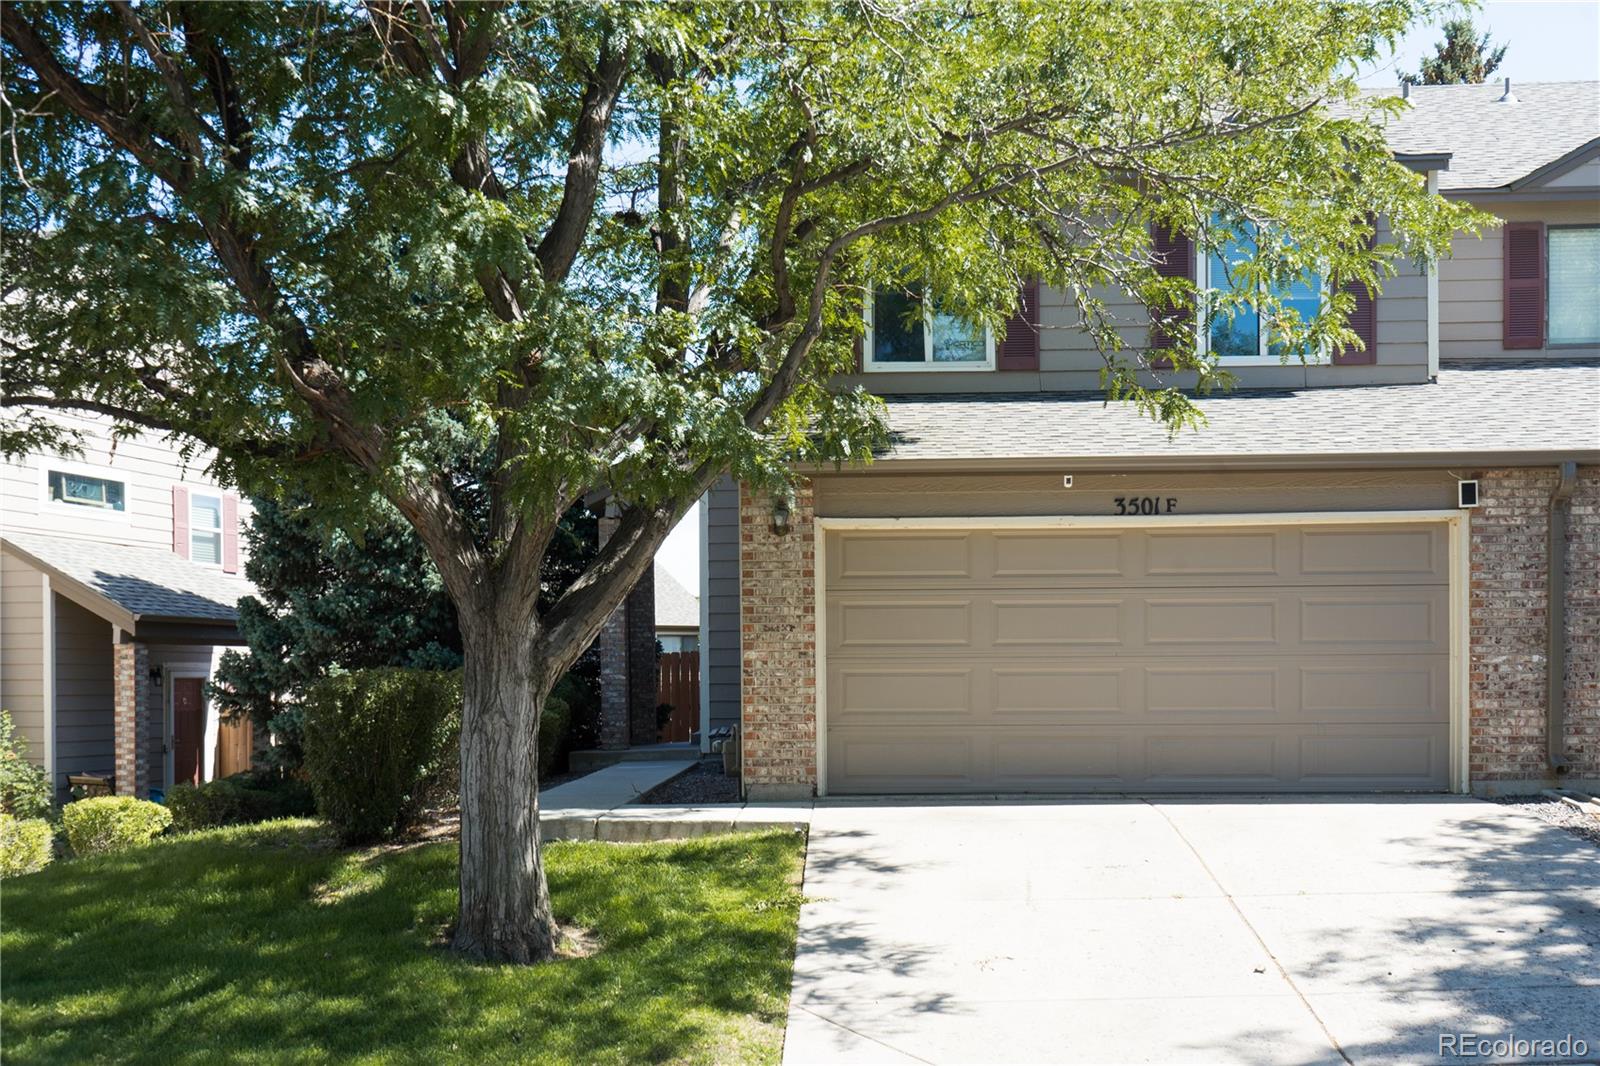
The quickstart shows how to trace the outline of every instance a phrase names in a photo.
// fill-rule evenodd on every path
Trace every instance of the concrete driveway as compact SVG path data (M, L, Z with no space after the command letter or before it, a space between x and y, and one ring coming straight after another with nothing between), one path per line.
M818 802L812 826L785 1051L785 1063L1234 1062L1282 1064L1600 1060L1600 850L1516 810L1466 798L1208 798L1058 802ZM1495 1039L1581 1038L1588 1053L1533 1046L1504 1055L1440 1057L1440 1033Z

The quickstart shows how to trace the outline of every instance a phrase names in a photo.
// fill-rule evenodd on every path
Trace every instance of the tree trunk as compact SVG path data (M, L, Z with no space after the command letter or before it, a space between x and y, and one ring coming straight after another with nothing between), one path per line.
M452 944L462 954L493 961L530 963L553 959L558 941L540 849L537 785L537 725L551 683L535 665L532 634L524 607L509 603L461 620L464 652L464 700L461 735L459 913Z

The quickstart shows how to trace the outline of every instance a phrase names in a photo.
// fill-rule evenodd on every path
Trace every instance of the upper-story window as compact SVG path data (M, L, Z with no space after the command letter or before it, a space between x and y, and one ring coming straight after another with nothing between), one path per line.
M222 534L223 506L221 497L195 493L190 495L190 557L192 561L213 565L221 565L223 558Z
M100 512L123 512L126 508L125 483L117 480L54 469L48 471L47 482L49 499L54 503L85 508Z
M938 309L932 300L925 299L920 287L877 287L865 303L866 331L862 366L869 371L934 371L993 370L995 365L994 340L989 329Z
M1575 345L1600 343L1600 274L1600 226L1550 226L1547 231L1548 309L1548 345Z
M1230 314L1216 313L1208 316L1200 338L1206 349L1225 364L1278 364L1289 350L1286 345L1272 337L1268 323L1253 303L1234 304ZM1203 259L1197 284L1204 290L1236 293L1249 283L1239 268L1253 259L1256 253L1254 225L1248 222L1232 226L1233 237ZM1319 313L1323 295L1323 278L1316 272L1306 272L1286 286L1273 286L1270 291L1284 308L1292 308L1303 322L1309 322Z

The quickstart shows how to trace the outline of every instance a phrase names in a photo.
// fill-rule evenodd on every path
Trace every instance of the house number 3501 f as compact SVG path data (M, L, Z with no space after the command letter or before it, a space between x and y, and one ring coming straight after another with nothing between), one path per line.
M1177 499L1148 496L1138 497L1114 497L1114 503L1117 515L1155 515L1175 512Z

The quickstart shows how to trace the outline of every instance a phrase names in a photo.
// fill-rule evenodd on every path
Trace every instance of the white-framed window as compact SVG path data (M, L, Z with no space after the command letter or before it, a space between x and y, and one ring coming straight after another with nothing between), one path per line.
M1234 305L1231 315L1219 313L1199 316L1198 325L1200 351L1215 355L1222 365L1277 365L1283 363L1286 346L1272 339L1267 322L1252 304ZM1198 251L1197 284L1203 292L1221 291L1236 292L1239 286L1247 283L1235 268L1253 259L1256 250L1253 224L1243 223L1230 227L1235 233L1224 245L1210 252ZM1319 273L1307 272L1286 287L1271 290L1284 308L1294 308L1302 322L1309 322L1319 313L1325 293L1325 278ZM1310 352L1305 355L1306 362L1326 361L1326 353Z
M932 372L994 370L995 352L992 330L939 310L917 287L882 286L873 288L864 302L866 328L863 349L863 370L870 372Z
M1600 225L1552 226L1546 229L1547 253L1547 344L1551 346L1574 345L1593 345L1600 342L1600 249Z
M41 492L45 508L75 517L100 521L127 522L129 501L126 480L110 469L65 462L46 460L41 466Z
M190 559L197 563L220 566L222 562L222 525L223 505L221 496L191 493L189 498L190 522Z

